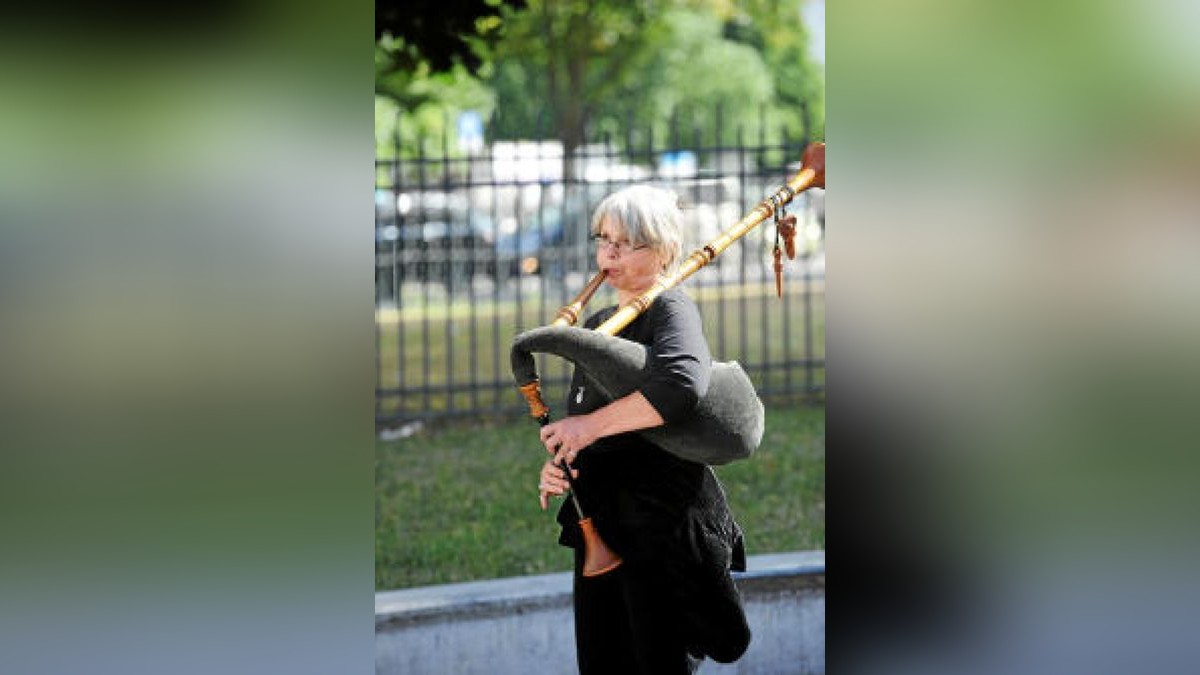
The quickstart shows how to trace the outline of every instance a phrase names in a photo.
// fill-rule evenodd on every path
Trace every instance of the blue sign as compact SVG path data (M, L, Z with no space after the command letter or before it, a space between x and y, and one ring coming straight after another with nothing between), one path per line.
M457 119L457 136L459 149L464 152L477 152L483 149L483 119L481 114L474 110L468 110L460 113Z

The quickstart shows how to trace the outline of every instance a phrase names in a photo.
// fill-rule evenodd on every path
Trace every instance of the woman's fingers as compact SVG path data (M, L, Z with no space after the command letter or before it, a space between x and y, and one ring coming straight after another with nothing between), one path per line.
M549 454L554 455L558 451L562 444L562 439L558 437L557 424L551 424L541 428L540 433L540 437Z
M545 462L539 475L539 500L542 510L548 509L548 496L562 496L569 490L570 484L563 469L558 464L557 455L556 459ZM578 470L572 469L572 477L578 477Z
M575 453L591 444L595 440L586 417L582 416L568 417L540 428L540 437L548 452L553 455L565 450Z
M577 450L564 448L560 448L556 454L555 452L554 463L559 464L565 461L569 465L573 465L578 454ZM577 474L574 473L571 475L575 476Z
M556 478L546 478L544 476L538 488L549 491L554 494L559 495L564 494L569 487L569 485L565 479L554 477Z
M540 476L539 489L539 500L542 510L548 509L548 496L560 496L566 493L569 485L562 470L551 462L546 462L543 466Z
M548 461L544 463L541 475L543 482L550 480L565 481L565 475L562 469L553 462Z
M579 477L579 470L573 467L573 463L578 454L577 452L570 452L560 450L549 463L556 468L559 474L565 482L566 478L561 468L562 463L565 461L568 465L572 465L571 472L572 479Z

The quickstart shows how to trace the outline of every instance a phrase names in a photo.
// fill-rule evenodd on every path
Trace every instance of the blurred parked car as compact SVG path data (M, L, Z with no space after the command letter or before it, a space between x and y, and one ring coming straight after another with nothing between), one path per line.
M403 193L395 195L389 190L377 189L375 230L376 266L380 285L391 286L410 281L443 283L452 290L469 284L474 274L494 268L494 255L491 242L495 239L495 226L490 215L468 207L465 199L445 196L431 198L428 193L417 195Z
M566 272L582 266L585 270L591 253L587 246L589 212L585 203L581 199L555 204L547 204L531 215L521 218L510 217L502 220L495 244L496 256L500 271L505 275L512 276L540 274L560 279Z

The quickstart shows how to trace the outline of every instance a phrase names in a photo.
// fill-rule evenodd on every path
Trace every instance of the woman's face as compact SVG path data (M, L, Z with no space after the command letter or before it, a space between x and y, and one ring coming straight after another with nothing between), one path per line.
M596 254L598 268L607 272L606 282L623 295L639 294L647 290L654 284L664 267L664 260L650 247L632 249L622 224L606 217L601 223L598 232L599 239Z

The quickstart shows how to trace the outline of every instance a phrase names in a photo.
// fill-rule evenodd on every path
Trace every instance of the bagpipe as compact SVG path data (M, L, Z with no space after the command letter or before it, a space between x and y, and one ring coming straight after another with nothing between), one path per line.
M774 216L777 227L773 256L777 296L782 294L782 238L789 260L795 257L795 216L786 215L785 208L798 194L812 187L825 188L825 143L811 143L803 153L800 169L795 176L718 237L691 253L672 273L660 279L649 290L622 307L593 331L575 327L583 308L605 280L603 271L594 276L572 302L560 309L551 325L523 332L514 338L510 353L513 376L540 427L550 423L550 410L543 401L533 353L549 353L569 360L588 378L607 403L636 391L647 376L650 358L648 346L615 336L650 307L659 295L683 282L764 221ZM713 362L709 388L687 420L635 432L681 459L717 466L750 456L761 442L764 429L764 408L748 376L737 362ZM566 474L585 544L584 577L598 576L617 568L623 560L601 540L590 518L585 517L577 495L570 468L564 461L560 466Z

